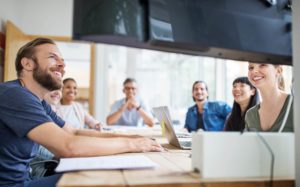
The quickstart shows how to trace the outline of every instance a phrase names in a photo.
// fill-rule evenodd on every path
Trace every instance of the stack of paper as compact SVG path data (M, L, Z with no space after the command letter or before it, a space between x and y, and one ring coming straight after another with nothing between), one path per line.
M137 155L139 156L107 156L95 157L73 158L63 158L61 159L59 164L56 169L56 172L72 171L77 170L96 170L100 169L104 170L117 169L131 169L152 168L158 166L158 165L147 157L142 155Z

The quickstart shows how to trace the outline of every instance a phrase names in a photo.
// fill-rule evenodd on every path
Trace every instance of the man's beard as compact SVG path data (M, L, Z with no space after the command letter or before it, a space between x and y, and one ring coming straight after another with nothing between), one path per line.
M202 102L206 100L208 98L200 97L202 98L194 97L194 101L197 102Z
M206 99L205 98L201 99L203 98L199 99L198 98L196 99L195 100L195 101L202 102Z
M35 65L35 67L33 71L33 76L34 80L35 80L42 86L49 91L52 91L60 89L62 86L62 82L61 80L57 80L52 77L51 74L46 71L42 71L39 66L38 62L35 60L34 59Z

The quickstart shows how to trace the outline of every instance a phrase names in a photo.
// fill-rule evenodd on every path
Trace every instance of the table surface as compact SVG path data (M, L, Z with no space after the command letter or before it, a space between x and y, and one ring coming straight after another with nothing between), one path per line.
M136 130L131 129L125 133L144 135L150 137L154 137L162 144L165 149L165 152L134 153L127 153L121 155L139 155L141 154L146 156L159 165L158 167L149 169L127 170L103 170L83 171L71 172L65 173L59 181L56 187L72 187L85 186L102 187L106 186L113 187L127 187L133 186L137 187L148 186L162 186L166 187L170 186L191 187L195 186L216 187L227 187L236 186L240 187L269 186L269 178L260 178L216 179L202 179L199 177L199 173L193 171L191 164L191 150L180 150L168 144L165 139L161 137L161 133L156 129L145 129L141 130L135 129ZM273 186L291 187L295 185L294 180L290 178L275 178Z

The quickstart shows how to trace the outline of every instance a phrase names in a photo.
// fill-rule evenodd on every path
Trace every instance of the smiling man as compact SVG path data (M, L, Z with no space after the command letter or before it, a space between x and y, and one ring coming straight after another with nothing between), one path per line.
M97 156L129 152L162 151L161 146L154 141L150 139L140 137L134 138L129 136L115 137L117 135L109 135L92 130L80 130L72 128L67 124L52 111L50 105L43 100L44 96L51 91L60 89L62 85L62 77L64 73L65 63L57 47L53 41L45 38L38 38L26 44L18 51L15 63L18 79L0 84L0 135L1 139L0 144L0 186L54 186L61 175L42 178L38 180L32 180L29 175L30 173L29 162L35 157L40 143L54 154L57 158L64 157L74 157Z
M137 96L137 83L135 79L131 78L128 78L124 81L123 86L123 93L125 94L125 98L122 99L117 101L112 105L110 114L107 118L107 124L109 125L113 125L118 124L116 125L134 126L138 126L139 123L143 123L151 127L154 125L154 120L148 108L145 104L140 97Z
M204 81L195 81L192 88L192 93L193 99L196 103L195 105L189 108L187 114L186 113L185 127L189 132L193 131L197 131L198 129L202 129L206 131L223 131L227 115L231 112L231 107L224 102L216 101L208 101L208 87Z

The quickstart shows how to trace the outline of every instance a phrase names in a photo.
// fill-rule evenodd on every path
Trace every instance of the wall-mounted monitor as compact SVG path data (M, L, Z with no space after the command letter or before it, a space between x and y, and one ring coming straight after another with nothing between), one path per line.
M230 59L250 61L265 63L281 64L292 65L291 32L291 0L244 0L87 0L74 0L73 37L75 39L123 45L135 47L207 56Z

